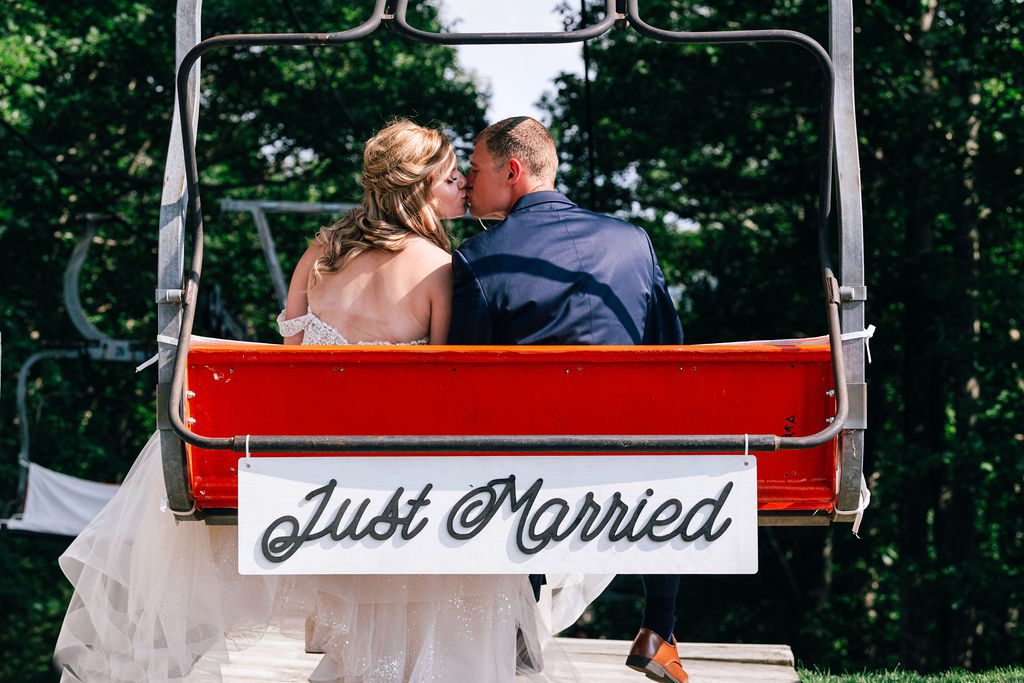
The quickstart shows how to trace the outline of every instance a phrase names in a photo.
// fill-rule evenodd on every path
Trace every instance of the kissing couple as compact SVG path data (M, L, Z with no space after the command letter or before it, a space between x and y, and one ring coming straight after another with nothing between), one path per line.
M363 156L361 205L319 232L296 266L278 325L286 344L634 345L683 343L682 329L647 233L624 221L582 209L554 188L559 159L549 131L533 118L513 116L478 133L466 177L460 172L452 143L441 133L406 120L395 120L367 141ZM237 572L237 543L235 527L181 524L154 510L163 490L158 444L151 438L114 499L60 558L61 567L76 588L54 652L64 681L217 680L228 650L256 642L269 622L306 640L307 650L325 654L309 680L343 683L469 682L510 683L518 676L533 681L581 681L568 659L551 645L551 634L570 626L613 577L582 575L418 575L240 576ZM678 575L644 575L645 605L640 630L625 662L652 680L685 683L674 636ZM488 228L453 251L443 220L465 216L466 208ZM416 405L373 407L395 411L395 420ZM340 396L358 410L359 396Z

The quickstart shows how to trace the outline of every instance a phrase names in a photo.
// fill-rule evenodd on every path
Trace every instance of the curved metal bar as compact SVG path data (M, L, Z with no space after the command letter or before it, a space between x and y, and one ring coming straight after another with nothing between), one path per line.
M73 251L64 273L63 288L64 300L67 312L74 326L84 338L97 341L113 341L110 337L98 329L89 321L82 308L79 287L81 270L88 253L93 238L98 230L96 225L98 217L94 214L86 214L86 233L80 238Z
M833 377L836 393L836 413L829 427L814 435L801 437L780 437L779 449L798 449L814 447L837 437L845 425L849 414L849 405L848 388L845 378L845 367L840 320L840 291L838 281L830 268L826 267L824 280L827 300L830 351L832 359Z
M381 25L387 0L376 0L374 9L369 19L357 27L345 31L328 33L260 34L233 34L217 36L201 41L186 54L179 66L176 78L180 124L185 161L188 203L186 218L186 232L189 226L197 226L197 241L201 241L202 220L198 184L198 174L195 144L191 127L191 112L187 95L188 81L192 68L202 55L214 49L244 46L320 46L350 42L369 35Z
M835 69L827 50L811 37L795 31L766 29L758 30L691 32L661 29L646 23L639 15L638 0L627 0L627 18L634 29L642 35L665 42L684 44L767 43L787 43L799 46L807 50L814 56L822 71L825 82L822 104L819 168L819 258L823 269L833 269L829 250L828 229L831 212L833 154L834 142L833 117L835 83Z
M167 420L168 397L174 369L175 344L167 341L178 336L181 328L181 310L179 304L183 285L185 232L184 228L187 200L185 185L185 157L179 117L172 115L161 199L158 227L157 313L158 381L156 388L157 408L157 428L168 507L175 512L189 509L191 503L187 491L184 445ZM175 64L180 65L186 55L201 39L201 0L176 0ZM200 88L197 70L188 87L186 99L198 102ZM197 130L198 116L185 122L193 131ZM173 110L178 111L180 97L176 90Z
M80 292L80 275L93 239L97 232L97 224L106 216L90 213L86 217L86 231L76 244L64 273L63 288L63 295L66 311L73 325L88 342L97 344L99 346L87 346L87 354L96 360L129 361L137 359L142 352L140 343L132 340L115 339L100 330L89 320L82 307Z
M476 33L438 32L427 31L410 26L406 18L409 0L397 0L392 26L398 33L429 44L457 45L506 44L552 44L582 42L602 35L614 27L616 20L620 18L616 11L616 0L605 0L605 14L601 21L592 26L568 31L546 32L523 32L519 33L503 32Z
M626 6L627 18L635 30L642 35L665 42L681 44L786 43L800 46L810 52L819 64L825 81L820 128L818 244L823 283L827 299L830 345L837 396L837 413L830 426L818 434L805 437L780 437L780 449L813 447L838 435L847 421L849 405L839 313L840 301L839 284L833 272L829 245L828 232L832 209L832 180L834 137L833 117L836 82L835 70L832 60L825 48L809 36L795 31L770 29L757 30L691 32L666 30L648 24L639 16L639 0L627 0Z
M27 483L27 472L30 461L30 430L27 412L27 378L32 367L40 361L47 359L68 358L78 358L81 354L81 350L43 350L31 354L24 362L19 370L17 381L16 395L17 413L19 421L20 444L18 458L18 463L20 467L17 491L17 500L22 500Z
M245 453L247 437L250 452L343 452L358 453L391 452L417 453L422 452L468 453L627 452L726 452L743 451L746 442L751 451L769 452L777 450L779 436L751 434L747 437L730 435L567 435L409 436L290 436L242 435L221 439L207 439L229 444L230 450Z
M30 462L30 429L27 411L27 381L31 368L42 360L89 357L94 360L125 361L142 361L149 355L134 341L114 339L97 328L89 321L82 308L79 287L80 275L92 241L97 231L97 224L103 216L90 213L86 215L86 231L76 244L64 273L63 292L65 307L73 325L86 341L78 344L70 343L74 348L51 349L35 352L28 357L19 369L16 390L16 406L19 423L20 440L18 458L20 467L17 491L17 501L23 498L27 482L27 469Z

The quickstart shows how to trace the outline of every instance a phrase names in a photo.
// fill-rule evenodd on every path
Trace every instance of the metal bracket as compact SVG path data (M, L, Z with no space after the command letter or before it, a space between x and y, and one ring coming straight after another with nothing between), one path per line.
M867 430L867 383L847 383L849 402L849 411L845 427L846 429Z
M866 301L868 297L866 286L842 286L840 289L840 294L842 302L862 301Z
M194 502L190 497L186 478L184 446L172 429L170 417L170 406L171 384L158 383L156 388L157 420L158 431L160 435L162 458L162 466L169 510L175 515L176 521L201 519L201 513L196 512Z
M183 302L184 298L184 289L158 289L155 290L155 302L161 304L179 304Z
M615 17L614 25L616 29L621 30L627 29L629 26L629 21L627 15L627 9L625 0L616 0Z

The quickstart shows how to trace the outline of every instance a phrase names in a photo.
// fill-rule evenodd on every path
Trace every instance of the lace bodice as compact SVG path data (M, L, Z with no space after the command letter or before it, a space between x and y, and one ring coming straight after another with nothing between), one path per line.
M285 319L285 310L278 316L277 321L280 334L284 337L289 337L304 331L302 345L346 345L354 343L348 341L341 332L321 319L307 306L307 314L291 319ZM423 345L428 343L428 336L420 339L400 343L385 341L366 341L354 342L359 345Z

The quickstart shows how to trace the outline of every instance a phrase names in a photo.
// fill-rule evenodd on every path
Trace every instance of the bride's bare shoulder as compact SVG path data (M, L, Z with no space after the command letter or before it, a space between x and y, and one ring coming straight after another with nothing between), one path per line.
M406 258L426 266L436 267L443 264L450 264L451 260L450 254L426 239L417 236L409 239L403 251Z

